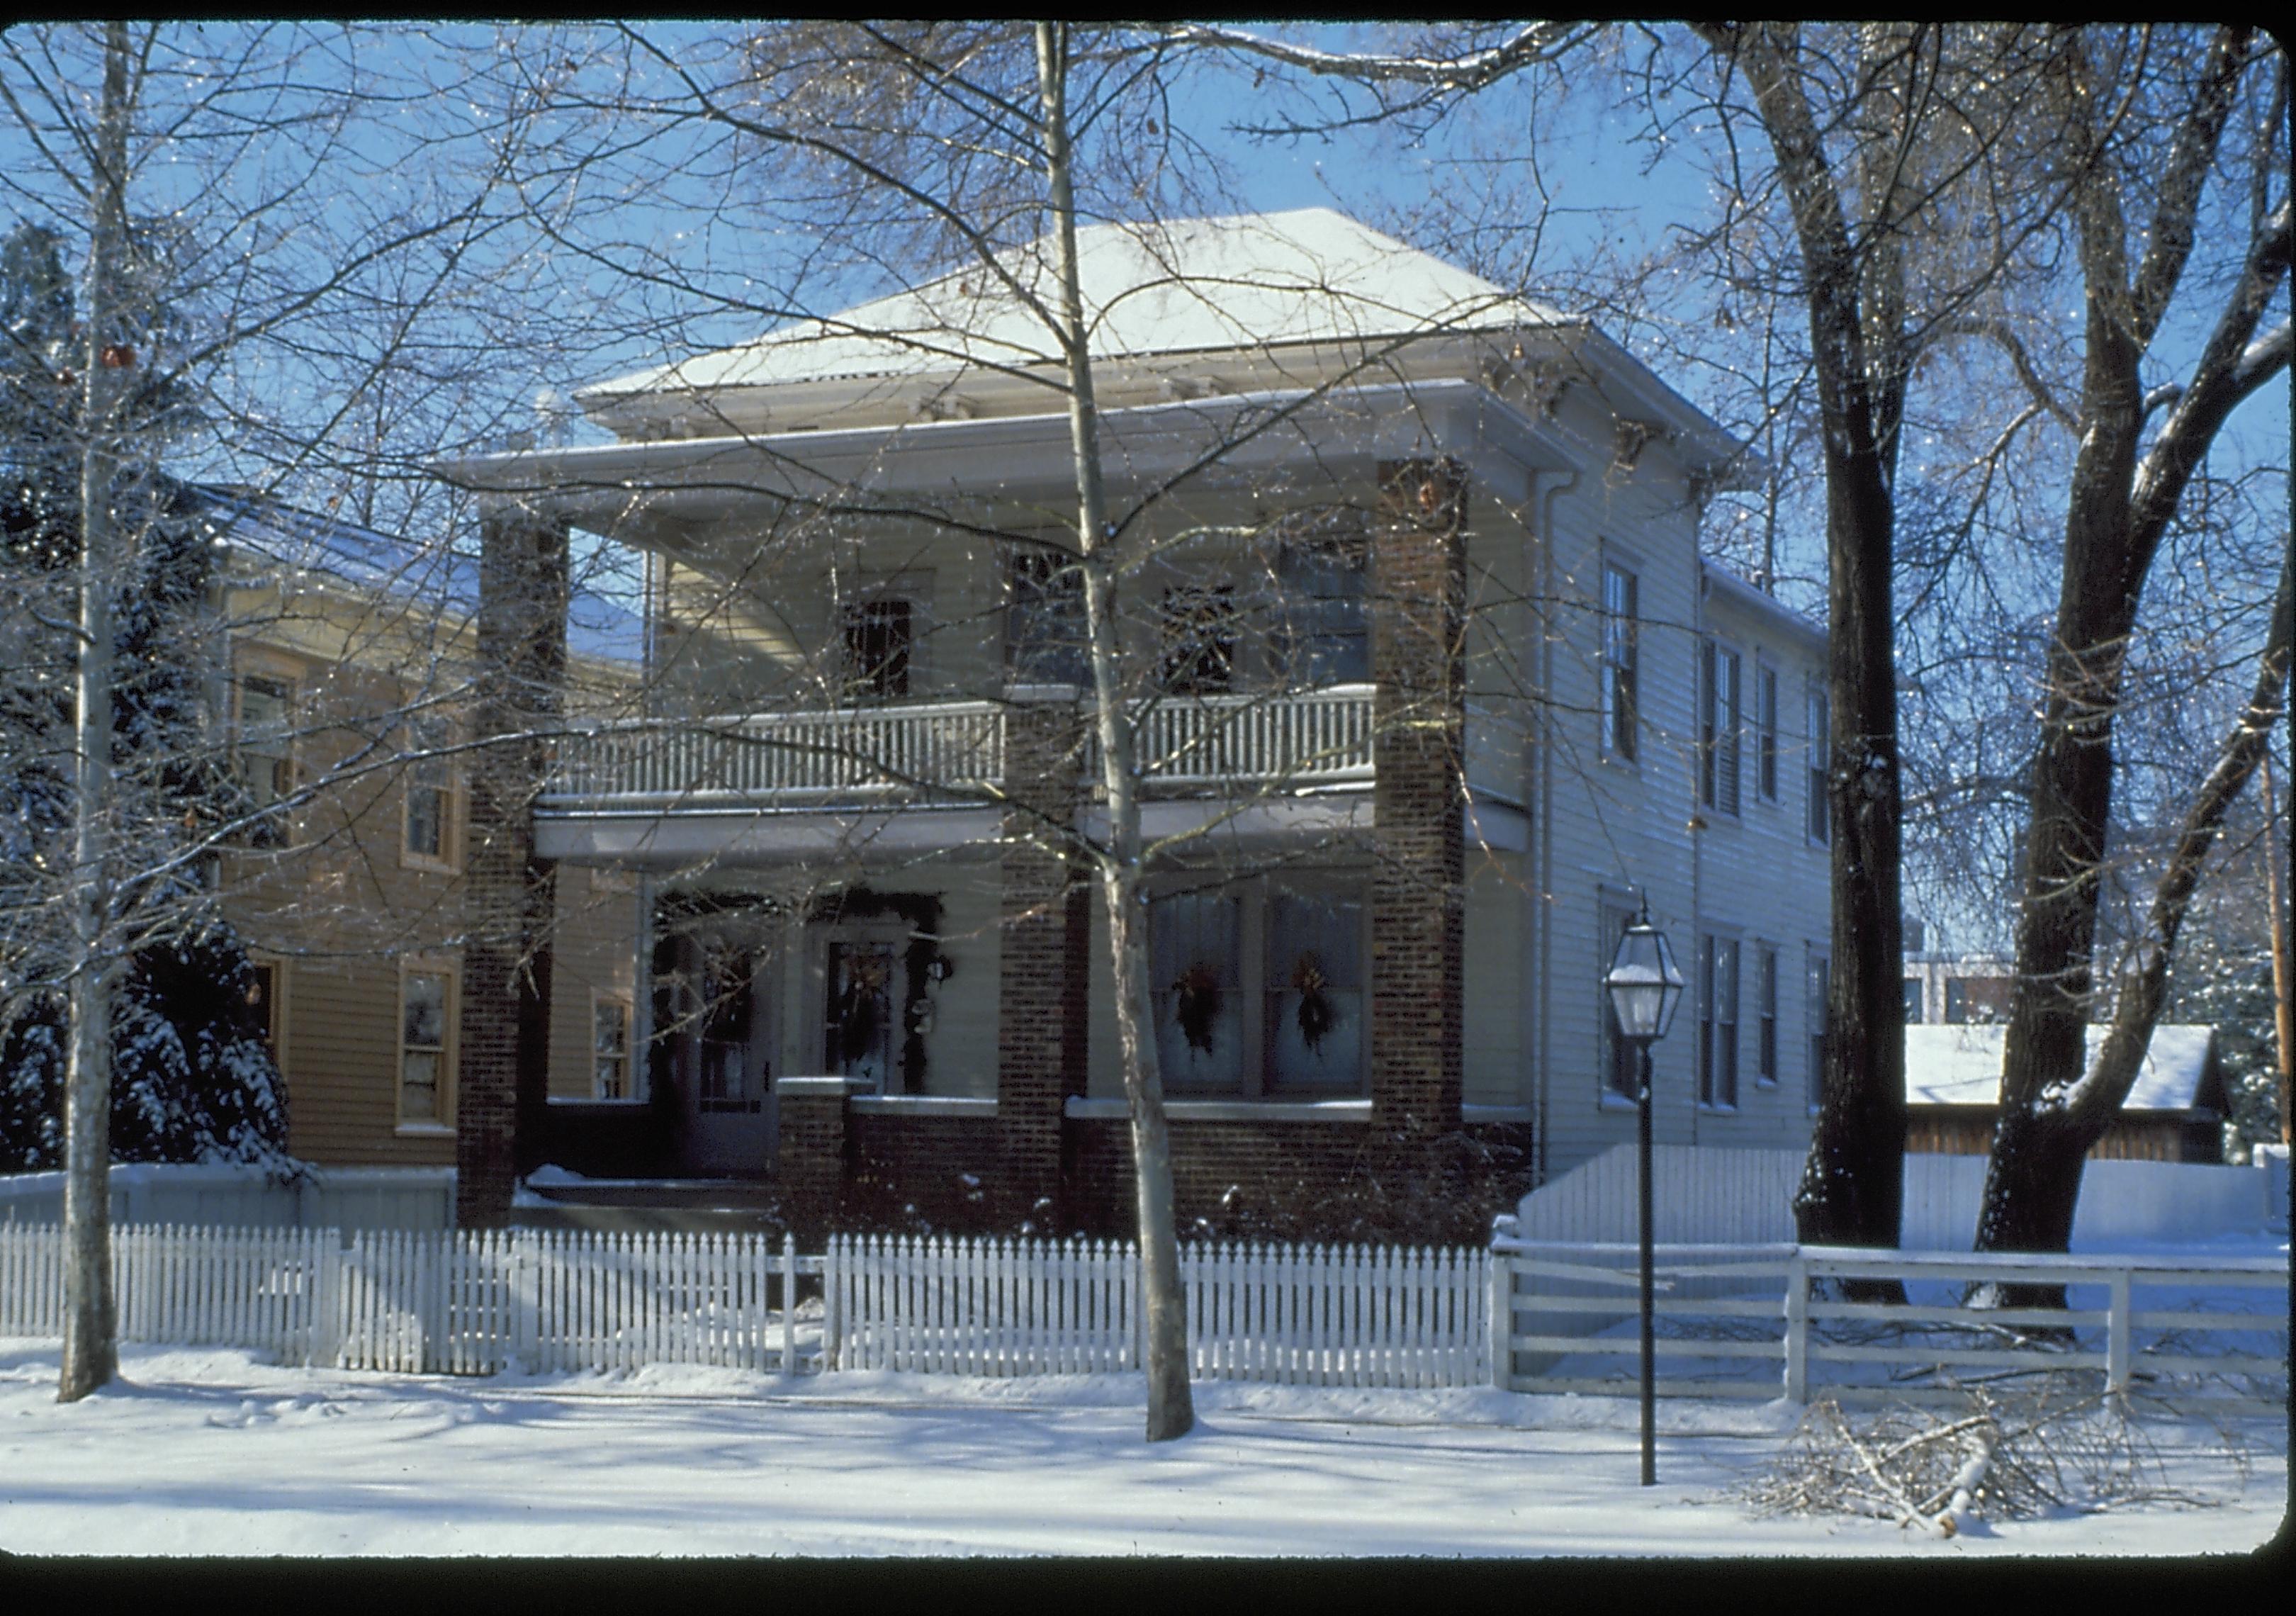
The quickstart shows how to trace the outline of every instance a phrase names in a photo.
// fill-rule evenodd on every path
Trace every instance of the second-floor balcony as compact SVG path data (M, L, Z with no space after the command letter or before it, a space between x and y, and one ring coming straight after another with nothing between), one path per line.
M900 815L915 808L965 810L947 820L946 833L961 839L991 833L1007 782L1009 705L993 701L947 701L601 724L562 738L538 808L545 819L563 823L600 817L695 823L693 833L669 838L682 846L709 820ZM1304 693L1166 696L1134 709L1134 736L1146 797L1291 800L1368 791L1376 777L1374 686L1360 683ZM1469 781L1507 801L1508 763L1499 733L1471 710L1468 729ZM1096 795L1097 747L1079 745L1074 761L1086 796ZM759 846L752 831L739 845Z

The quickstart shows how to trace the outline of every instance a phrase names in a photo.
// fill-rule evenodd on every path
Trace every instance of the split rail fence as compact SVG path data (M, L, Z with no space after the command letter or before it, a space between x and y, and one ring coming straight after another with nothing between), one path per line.
M1654 1248L1657 1390L1660 1395L1922 1403L1955 1401L1967 1385L2046 1369L2084 1372L2103 1388L2228 1410L2283 1411L2288 1394L2288 1265L2286 1258L1929 1252L1770 1245L1669 1243ZM1522 1391L1628 1393L1639 1384L1638 1255L1634 1243L1498 1240L1493 1247L1507 1326L1501 1384ZM2065 1308L1996 1306L2004 1287L2065 1287ZM1847 1281L1898 1281L1906 1300L1848 1300Z
M484 1375L516 1365L537 1371L624 1370L664 1362L791 1373L869 1367L986 1375L1132 1370L1140 1365L1137 1259L1121 1244L839 1236L817 1257L757 1235L527 1231L358 1231L126 1226L113 1230L114 1290L123 1341L249 1348L291 1364ZM1488 1259L1485 1251L1261 1246L1183 1248L1193 1371L1198 1376L1371 1387L1488 1383ZM0 1335L58 1337L63 1317L62 1232L56 1225L0 1225Z

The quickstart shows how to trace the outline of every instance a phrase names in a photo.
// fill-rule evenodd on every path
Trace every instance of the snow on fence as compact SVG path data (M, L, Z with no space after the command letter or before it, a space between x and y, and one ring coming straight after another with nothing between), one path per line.
M1234 1245L1184 1245L1180 1260L1193 1376L1306 1384L1423 1387L1488 1382L1488 1254L1480 1250ZM824 1352L836 1366L998 1375L1129 1370L1140 1364L1136 1248L1107 1242L1054 1243L840 1236L830 1243Z
M1114 1243L836 1236L824 1257L804 1257L758 1235L548 1231L265 1230L125 1226L113 1230L114 1283L123 1341L246 1347L295 1363L395 1371L488 1374L517 1363L537 1371L629 1369L660 1362L772 1370L883 1368L987 1375L1132 1370L1140 1365L1136 1251ZM1192 1369L1198 1377L1357 1386L1447 1386L1488 1382L1489 1256L1480 1250L1232 1245L1182 1248ZM62 1230L53 1225L0 1225L0 1335L60 1335L62 1317ZM800 1350L793 1300L800 1276L818 1276L825 1308L818 1350Z
M1774 1245L1666 1243L1654 1249L1657 1390L1662 1395L1949 1402L1961 1395L1955 1384L2020 1370L2096 1371L2105 1390L2138 1391L2221 1408L2284 1409L2288 1381L2287 1261L2279 1257L1918 1252ZM1503 1384L1522 1391L1628 1393L1638 1384L1637 1249L1633 1243L1499 1240L1495 1244L1509 1320ZM1972 1301L1972 1285L2066 1286L2067 1308L1994 1308ZM1841 1280L1897 1279L1906 1288L1906 1302L1839 1300Z

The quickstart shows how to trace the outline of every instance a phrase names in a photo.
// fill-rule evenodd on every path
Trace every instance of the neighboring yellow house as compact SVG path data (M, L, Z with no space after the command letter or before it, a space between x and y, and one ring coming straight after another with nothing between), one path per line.
M274 1049L288 1085L291 1153L322 1165L453 1166L466 777L463 757L477 569L471 559L302 512L235 488L200 488L210 528L227 553L216 600L230 652L215 693L238 776L271 816L236 836L218 871L226 913L253 953ZM569 868L559 874L550 1070L553 1099L636 1102L631 989L636 933L636 881L615 872ZM570 703L605 702L636 670L616 654L636 620L594 596L578 603L568 688Z

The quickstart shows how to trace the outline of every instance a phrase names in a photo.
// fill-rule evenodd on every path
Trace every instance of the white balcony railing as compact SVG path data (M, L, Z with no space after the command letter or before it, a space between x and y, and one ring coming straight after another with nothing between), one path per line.
M1004 772L1004 710L995 702L955 702L808 713L783 713L676 720L645 720L611 726L562 738L543 803L562 808L614 800L700 806L733 801L766 804L929 792L936 789L980 790L1001 781Z
M1295 695L1247 694L1164 697L1145 710L1136 734L1136 754L1144 776L1160 784L1211 786L1242 781L1275 781L1304 785L1366 783L1374 779L1374 686L1363 683Z
M562 738L544 800L545 808L773 806L983 792L1004 783L1004 708L996 702L976 701L611 724ZM1155 786L1198 791L1274 783L1283 788L1368 784L1374 777L1374 686L1364 683L1298 694L1250 693L1165 697L1136 710L1137 755L1144 776ZM1520 744L1509 730L1474 712L1468 734L1470 776L1485 790L1512 778L1507 748ZM1087 748L1084 778L1097 779L1096 753Z

